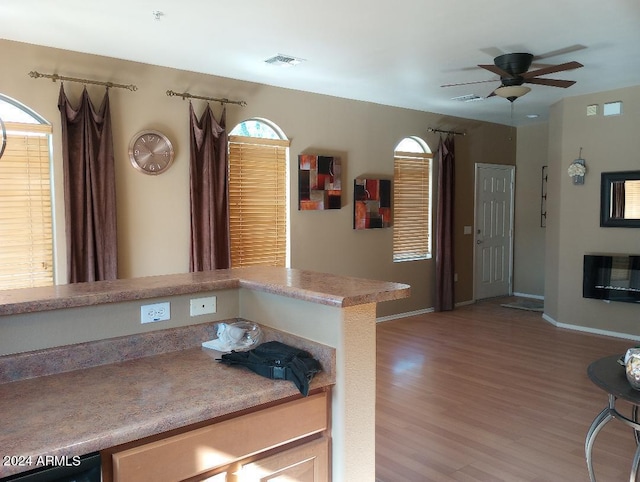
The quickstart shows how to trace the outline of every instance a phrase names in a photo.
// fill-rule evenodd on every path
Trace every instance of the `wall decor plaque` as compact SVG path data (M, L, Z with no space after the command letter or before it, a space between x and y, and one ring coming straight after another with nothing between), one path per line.
M303 154L298 156L299 166L299 210L316 210L337 209L341 209L341 161L339 157L318 155Z
M391 180L377 179L355 178L354 183L354 229L363 229L386 228L391 226L392 219L391 202Z

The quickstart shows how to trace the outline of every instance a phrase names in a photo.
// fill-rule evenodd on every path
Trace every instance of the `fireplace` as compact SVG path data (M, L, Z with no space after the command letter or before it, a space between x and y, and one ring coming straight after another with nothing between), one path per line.
M613 254L609 255L584 255L583 287L583 297L613 301L636 303L640 303L640 255Z

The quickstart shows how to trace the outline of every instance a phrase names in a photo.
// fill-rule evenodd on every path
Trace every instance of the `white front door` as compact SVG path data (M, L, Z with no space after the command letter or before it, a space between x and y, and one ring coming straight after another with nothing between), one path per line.
M512 276L513 202L515 166L488 164L476 164L476 187L475 204L476 208L475 229L475 272L474 276L475 284L475 299L481 299L512 294L511 282Z

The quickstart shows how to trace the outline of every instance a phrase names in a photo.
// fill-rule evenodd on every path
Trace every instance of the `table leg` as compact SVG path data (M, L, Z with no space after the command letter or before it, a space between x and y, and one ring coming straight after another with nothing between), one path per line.
M592 423L587 434L585 442L585 452L586 460L590 481L595 482L595 477L592 460L592 454L593 444L596 436L606 423L614 418L610 407L607 407L598 414ZM638 453L635 454L639 456ZM635 465L637 468L637 463Z
M629 480L631 482L636 482L637 473L638 471L638 467L640 463L640 446L638 446L635 452L634 458L632 463L632 467Z
M632 421L637 424L638 422L638 405L633 405L632 412ZM640 432L636 429L634 427L634 435L636 443L636 445L640 445Z

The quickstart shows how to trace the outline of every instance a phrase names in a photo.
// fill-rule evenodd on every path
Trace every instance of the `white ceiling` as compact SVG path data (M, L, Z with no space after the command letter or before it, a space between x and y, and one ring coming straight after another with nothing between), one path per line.
M317 3L289 0L180 0L0 0L0 38L182 69L305 91L511 125L522 125L547 119L549 106L563 98L640 84L640 2L636 0L406 0L362 2L351 0L326 0ZM524 52L540 55L561 51L566 53L545 57L544 65L578 61L584 68L545 76L578 81L567 89L530 84L532 91L514 103L513 118L508 100L496 96L475 102L460 102L451 98L471 94L485 97L499 86L498 76L476 66L491 63L499 53ZM306 59L301 65L286 68L267 64L263 61L279 53ZM443 84L491 80L496 82L441 88ZM133 79L119 79L116 71L112 82L135 83ZM539 119L529 120L525 114L539 114ZM163 12L157 21L153 11Z

